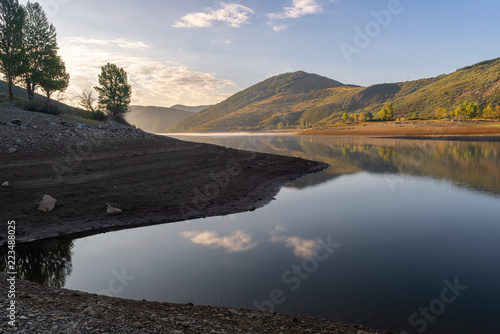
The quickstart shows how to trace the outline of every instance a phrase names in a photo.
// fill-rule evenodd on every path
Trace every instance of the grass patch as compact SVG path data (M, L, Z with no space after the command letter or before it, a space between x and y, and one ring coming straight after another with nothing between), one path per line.
M64 119L78 122L91 125L101 125L102 123L98 121L80 117L69 115L61 115L60 117Z

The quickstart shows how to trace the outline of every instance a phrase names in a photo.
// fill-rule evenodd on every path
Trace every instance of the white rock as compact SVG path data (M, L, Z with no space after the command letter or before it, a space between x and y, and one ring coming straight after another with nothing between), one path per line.
M110 215L117 215L122 213L122 210L117 208L112 207L110 204L106 203L107 207L107 213Z
M48 195L43 195L45 196L41 199L43 200L39 202L38 210L39 210L45 213L52 211L55 207L57 200Z
M8 181L7 181L3 183L2 186L3 187L9 187L10 185Z

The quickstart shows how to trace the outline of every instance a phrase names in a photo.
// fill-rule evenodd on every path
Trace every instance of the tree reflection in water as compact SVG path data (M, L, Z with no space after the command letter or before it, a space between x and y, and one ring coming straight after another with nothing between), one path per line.
M19 279L27 280L49 286L60 288L64 286L66 282L66 278L72 273L72 249L74 245L72 241L59 242L54 241L46 243L34 251L31 249L16 249L16 272ZM0 271L7 272L8 257L6 251L0 254Z

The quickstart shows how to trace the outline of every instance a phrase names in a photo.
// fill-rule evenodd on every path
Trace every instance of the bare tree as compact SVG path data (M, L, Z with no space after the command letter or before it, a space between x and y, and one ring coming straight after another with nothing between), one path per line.
M91 89L83 89L81 93L77 95L80 99L78 103L78 104L86 110L95 113L95 109L94 108L96 100L97 99L93 97L93 90Z

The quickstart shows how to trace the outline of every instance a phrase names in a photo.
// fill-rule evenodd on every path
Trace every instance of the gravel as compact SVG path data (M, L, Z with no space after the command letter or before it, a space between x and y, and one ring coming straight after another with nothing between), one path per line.
M187 305L142 301L134 301L43 286L19 279L16 283L16 314L15 327L9 326L7 316L5 311L10 301L2 297L0 304L2 311L0 333L27 333L31 334L46 333L90 334L117 333L128 334L137 333L181 333L185 334L196 333L229 333L233 334L254 333L273 333L294 334L311 333L380 334L389 332L370 330L362 326L350 325L305 317L240 309L238 310L218 307ZM3 292L8 290L6 274L0 273L0 286Z

